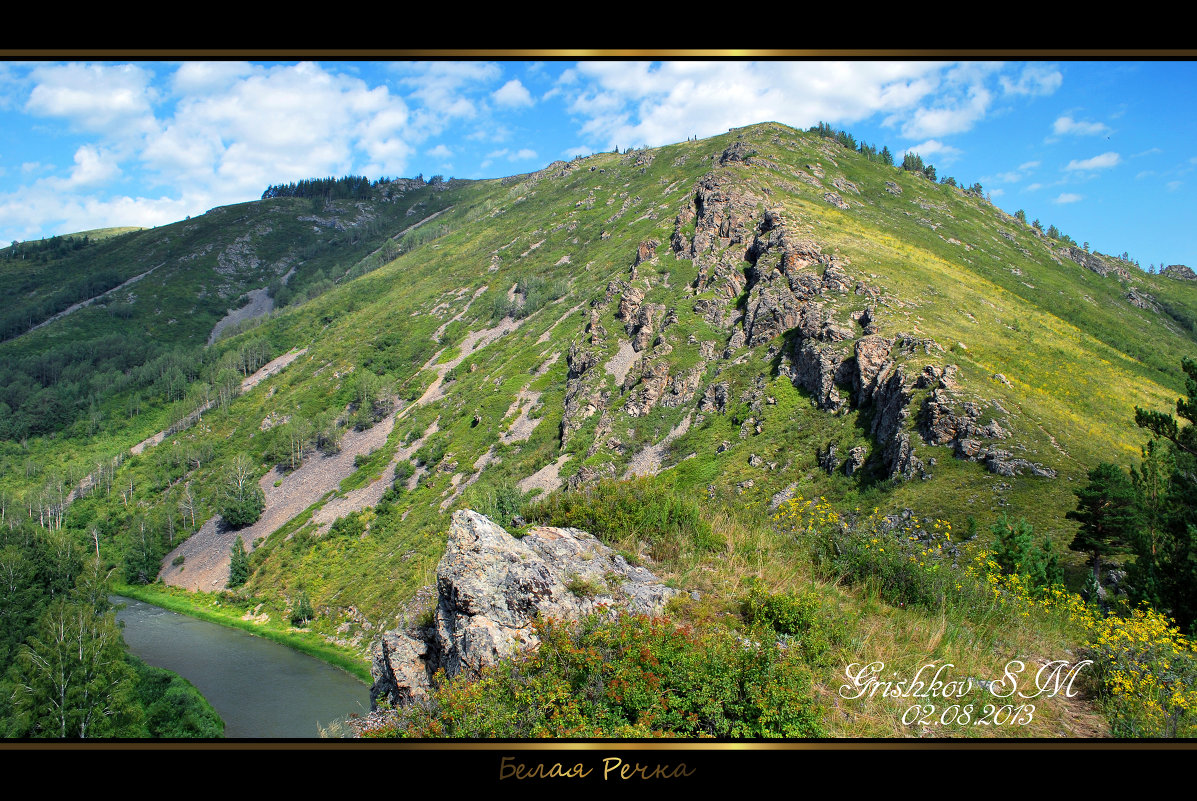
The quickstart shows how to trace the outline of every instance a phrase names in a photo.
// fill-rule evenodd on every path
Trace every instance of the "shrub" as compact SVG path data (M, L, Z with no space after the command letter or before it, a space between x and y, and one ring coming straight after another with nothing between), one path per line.
M337 518L331 526L329 532L329 537L360 537L366 530L369 520L365 511L351 513L345 517Z
M632 738L665 736L738 738L823 736L825 732L813 697L810 673L793 649L781 650L775 643L747 644L728 630L682 628L665 618L593 615L578 623L539 621L534 628L541 641L539 648L483 670L477 678L462 677L440 682L426 705L407 707L393 722L366 735L386 737L601 737Z
M807 659L815 664L828 664L838 647L846 641L846 632L840 624L832 621L821 612L822 601L817 594L810 592L800 592L770 593L758 583L754 582L741 606L741 611L746 621L754 626L762 627L798 645Z
M1098 695L1111 722L1113 737L1192 737L1197 720L1197 649L1168 618L1144 605L1124 616L1111 616L1091 621L1091 635L1085 655L1095 660L1094 677L1098 684Z
M429 437L425 443L414 455L415 460L417 465L431 467L437 465L443 459L448 447L448 441L446 437L438 433Z
M469 505L476 511L507 529L514 527L514 519L521 514L524 503L522 494L514 484L504 482L493 488L481 489L472 492L467 499Z
M407 482L415 471L414 467L410 461L402 460L397 463L394 472L394 484L397 486L405 486Z
M229 497L220 512L223 521L232 528L242 528L257 522L265 508L265 496L261 488L255 485L250 489L245 491L241 498Z
M583 599L596 597L602 593L604 588L597 583L577 575L572 575L566 586L569 591L575 596Z
M291 614L291 622L293 626L302 627L316 616L308 596L305 591L301 591L299 598Z
M808 543L816 569L825 577L850 585L866 585L874 589L882 600L894 606L912 604L938 610L957 581L948 558L956 552L951 542L951 523L939 519L927 526L908 520L894 524L878 515L878 509L863 519L844 519L821 498L807 500L800 496L783 504L774 518L784 532L789 532Z
M1033 527L1022 517L1016 522L1010 521L1004 511L991 528L996 538L994 558L1005 574L1017 574L1025 576L1033 587L1048 587L1063 580L1057 559L1052 550L1050 539L1045 538L1038 548L1033 543Z
M554 494L525 506L523 516L530 521L547 525L575 527L588 531L607 544L618 544L637 540L649 542L655 559L674 557L685 543L699 550L710 550L720 545L708 522L702 517L699 504L692 499L647 479L636 479L629 481L606 480L577 491Z

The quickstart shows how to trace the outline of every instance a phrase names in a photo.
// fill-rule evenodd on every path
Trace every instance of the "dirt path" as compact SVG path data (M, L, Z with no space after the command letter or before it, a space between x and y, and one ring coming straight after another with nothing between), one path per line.
M376 506L391 483L387 479L394 474L395 466L401 461L410 459L412 455L422 447L427 438L438 431L438 422L434 421L422 435L407 446L398 448L390 462L384 469L380 478L364 487L353 490L342 496L332 498L313 514L313 522L321 527L321 534L325 533L336 519L368 507ZM392 430L399 418L397 415L391 423Z
M625 479L659 474L661 470L662 463L668 452L668 447L671 442L687 432L691 423L692 413L688 413L686 417L676 426L671 430L661 442L646 447L633 456L623 477Z
M337 490L342 480L355 472L354 457L369 453L384 445L394 426L395 418L389 417L372 428L361 432L351 431L344 435L340 452L329 457L318 453L309 456L299 468L288 474L275 468L262 477L259 484L266 497L266 508L258 522L239 531L222 529L217 516L207 521L201 529L164 558L161 576L165 583L195 591L219 591L227 583L231 548L239 533L249 551L258 539L265 538L327 494ZM181 554L185 558L181 569L171 564Z
M353 459L384 446L396 423L413 409L439 399L445 374L469 356L519 327L521 322L505 317L498 325L467 334L461 343L459 356L447 362L436 364L443 350L432 357L423 368L436 370L437 376L422 396L400 412L364 432L348 432L343 439L340 453L332 456L314 455L308 457L300 468L288 474L275 468L258 482L266 496L266 508L258 522L240 531L224 530L216 518L206 522L198 532L164 557L162 575L165 583L191 590L218 591L227 583L231 548L239 533L249 550L256 540L267 537L288 521L339 488L341 482L357 470ZM328 502L314 513L313 520L325 533L337 518L377 504L391 481L387 480L400 460L409 458L438 427L434 422L425 434L406 448L400 448L377 480ZM295 359L302 351L276 359L242 384L244 392ZM185 558L181 569L171 564L180 555ZM480 290L471 297L471 302L480 294Z
M293 350L271 361L254 373L244 379L241 384L241 394L247 392L268 378L278 373L297 358L307 352L306 348ZM148 447L152 447L161 443L171 429L157 433L130 448L130 454L137 455L141 453ZM204 413L214 406L215 402L206 404L190 414L183 420L182 429L193 423Z
M278 373L297 358L307 352L306 348L291 351L273 360L242 381L241 392L247 392L267 378ZM131 447L129 452L133 455L140 455L146 448L157 446L169 435L170 429L159 432ZM72 489L67 498L66 503L70 503L81 494L89 490L95 485L98 470L85 476L76 487ZM184 418L174 430L181 430L191 425L204 413L212 408L214 404L210 403L201 407Z
M29 333L88 306L107 295L121 290L141 280L166 263L163 262L141 274L132 277L119 285L96 296L74 304L24 332Z
M567 453L560 456L557 460L518 482L516 486L523 493L527 493L535 489L540 489L542 494L546 494L560 487L563 483L559 476L560 469L572 456Z
M582 308L585 304L579 303L564 313L547 329L537 338L537 344L543 344L549 341L551 332L562 322L575 312Z
M542 418L530 419L529 414L537 405L541 396L540 392L528 391L526 386L518 392L514 401L504 416L504 420L518 410L519 414L506 431L499 434L499 439L506 444L524 441L529 439Z

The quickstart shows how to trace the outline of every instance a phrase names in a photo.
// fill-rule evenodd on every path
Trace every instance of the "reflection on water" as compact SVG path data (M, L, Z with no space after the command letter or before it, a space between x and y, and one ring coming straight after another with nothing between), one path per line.
M124 624L124 639L133 653L149 664L175 671L194 683L226 722L227 738L306 738L319 736L317 724L325 726L352 713L363 714L369 710L368 687L349 674L312 657L249 633L192 618L135 600L113 596L113 600L127 606L116 615Z

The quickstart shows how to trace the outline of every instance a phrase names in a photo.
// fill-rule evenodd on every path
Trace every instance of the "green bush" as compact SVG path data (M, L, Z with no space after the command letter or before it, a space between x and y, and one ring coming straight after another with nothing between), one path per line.
M1058 558L1053 551L1050 539L1045 538L1038 548L1033 543L1033 527L1022 517L1015 523L1003 512L991 528L996 538L994 557L1004 574L1025 576L1032 587L1049 587L1062 581L1062 573L1058 563Z
M221 516L226 525L236 529L245 527L257 522L265 508L265 494L258 486L254 485L251 489L247 490L241 498L232 497L228 498L225 505L220 511Z
M810 508L786 511L789 504L783 506L779 516L784 530L792 527L808 536L814 565L823 577L849 585L870 587L885 602L894 606L915 605L937 610L954 591L958 578L949 558L954 552L950 536L950 525L938 520L930 531L910 520L892 530L876 513L862 520L836 521L831 526L813 526L802 516L811 514Z
M781 650L774 642L748 643L721 627L701 630L678 626L667 619L628 615L614 619L596 615L577 623L538 621L535 631L542 641L537 650L484 669L477 678L463 677L441 682L427 704L404 708L391 723L366 735L381 737L454 737L477 738L590 737L633 738L651 737L796 738L826 735L812 692L811 674L794 649Z
M415 460L417 465L431 467L435 466L443 459L448 447L448 438L438 433L429 437L425 443L414 455Z
M362 512L355 512L343 517L337 518L331 526L329 532L329 537L359 537L365 532L367 524L365 516Z
M574 492L556 493L528 505L522 514L529 521L553 526L574 527L590 532L608 545L640 539L651 544L654 558L668 558L676 555L684 543L702 551L717 548L720 544L709 523L702 517L699 504L693 499L646 478L627 481L603 481Z
M765 628L784 638L799 643L806 658L813 663L826 664L838 646L845 642L846 632L844 628L821 612L822 601L819 596L811 592L770 593L755 581L741 606L742 615L749 624Z
M398 461L394 470L394 484L400 486L405 486L407 482L416 470L409 460Z
M462 503L507 529L513 528L515 517L520 515L524 504L522 494L514 484L504 482L492 488L472 488L464 498Z
M302 627L316 616L308 596L305 591L301 591L299 598L291 615L291 622L293 626Z

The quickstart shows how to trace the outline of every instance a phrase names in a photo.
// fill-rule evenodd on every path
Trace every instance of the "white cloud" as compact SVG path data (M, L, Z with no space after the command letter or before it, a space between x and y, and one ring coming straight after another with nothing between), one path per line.
M244 62L208 62L195 61L182 63L170 79L175 92L184 95L202 94L226 89L238 80L254 73L254 66Z
M112 180L121 173L120 167L111 153L103 152L90 145L85 145L77 149L74 158L75 164L69 177L59 185L65 189L71 189L102 184Z
M952 164L963 151L934 139L931 139L906 149L910 152L917 153L925 160L933 156L938 158L945 164Z
M1112 130L1101 122L1078 121L1069 116L1060 116L1053 124L1053 132L1058 135L1096 135L1109 134Z
M1144 170L1136 174L1135 179L1137 180L1157 174L1154 170Z
M216 199L204 193L186 193L177 198L160 197L154 198L119 196L104 199L63 192L52 185L49 178L30 186L20 188L14 192L0 195L0 218L8 239L24 239L37 236L47 227L62 232L72 232L101 227L132 225L148 227L170 223L191 214L199 213L219 203Z
M1083 199L1083 196L1075 193L1061 193L1058 197L1053 200L1054 203L1059 204L1067 204L1077 202Z
M508 108L514 108L529 107L533 105L534 101L529 92L518 79L511 79L499 89L492 93L492 97L497 105Z
M23 106L28 113L65 122L74 129L100 135L75 149L74 163L67 175L47 176L0 197L0 227L21 237L45 224L61 231L115 224L154 225L259 195L267 185L310 177L360 172L369 175L403 175L418 145L446 118L442 110L421 107L422 119L384 85L371 86L359 78L309 63L273 66L234 64L209 65L187 62L161 80L171 87L173 104L160 102L161 118L154 116L158 93L150 70L128 65L42 65L29 70L31 88ZM432 85L416 89L453 110L452 87L464 87L474 76L494 75L494 66L468 64L462 70L450 65L428 67ZM112 182L119 177L143 183L130 196L112 197ZM48 168L32 161L23 171L33 179ZM160 186L165 197L149 197Z
M1165 185L1169 191L1175 191L1183 185L1183 182L1179 180L1174 180L1169 182Z
M992 197L999 197L1005 194L1005 190L1000 188L988 190L988 194Z
M1004 76L999 79L1005 93L1018 95L1041 96L1052 94L1059 88L1063 81L1063 77L1059 70L1051 65L1032 63L1024 66L1016 81Z
M452 151L442 143L427 151L426 155L439 159L445 159L453 157Z
M508 157L510 161L529 160L537 158L537 152L528 148L523 148Z
M1121 159L1119 154L1115 152L1107 152L1100 155L1084 160L1071 160L1064 169L1068 171L1086 171L1113 167L1120 163Z
M1036 182L1031 184L1026 187L1027 191L1036 191L1044 186L1040 183Z
M596 149L672 143L694 135L709 136L736 127L772 119L802 129L823 120L843 126L879 113L906 113L935 90L947 65L935 63L905 62L685 62L584 62L560 77L556 87L562 91L567 111L580 118L579 132Z
M112 134L145 133L153 128L152 100L157 94L149 87L154 74L136 65L100 65L69 64L37 67L30 75L35 83L24 108L34 115L67 119L77 130Z
M411 124L412 133L420 138L427 138L438 134L455 121L476 118L479 114L479 101L478 94L501 76L501 70L496 64L481 62L397 62L390 65L392 69L402 74L399 83L412 88L411 96L420 106L412 115Z
M218 92L189 96L179 101L174 116L163 125L161 133L150 137L141 156L147 167L172 182L197 181L220 194L243 196L273 183L348 172L357 160L355 152L363 153L369 161L366 170L378 174L402 175L418 138L410 133L411 115L405 103L382 86L371 88L358 78L326 71L317 64L301 63L293 66L259 67Z
M1016 183L1026 178L1031 171L1040 166L1040 162L1036 160L1022 163L1014 170L1008 171L991 176L987 176L982 179L984 183Z

